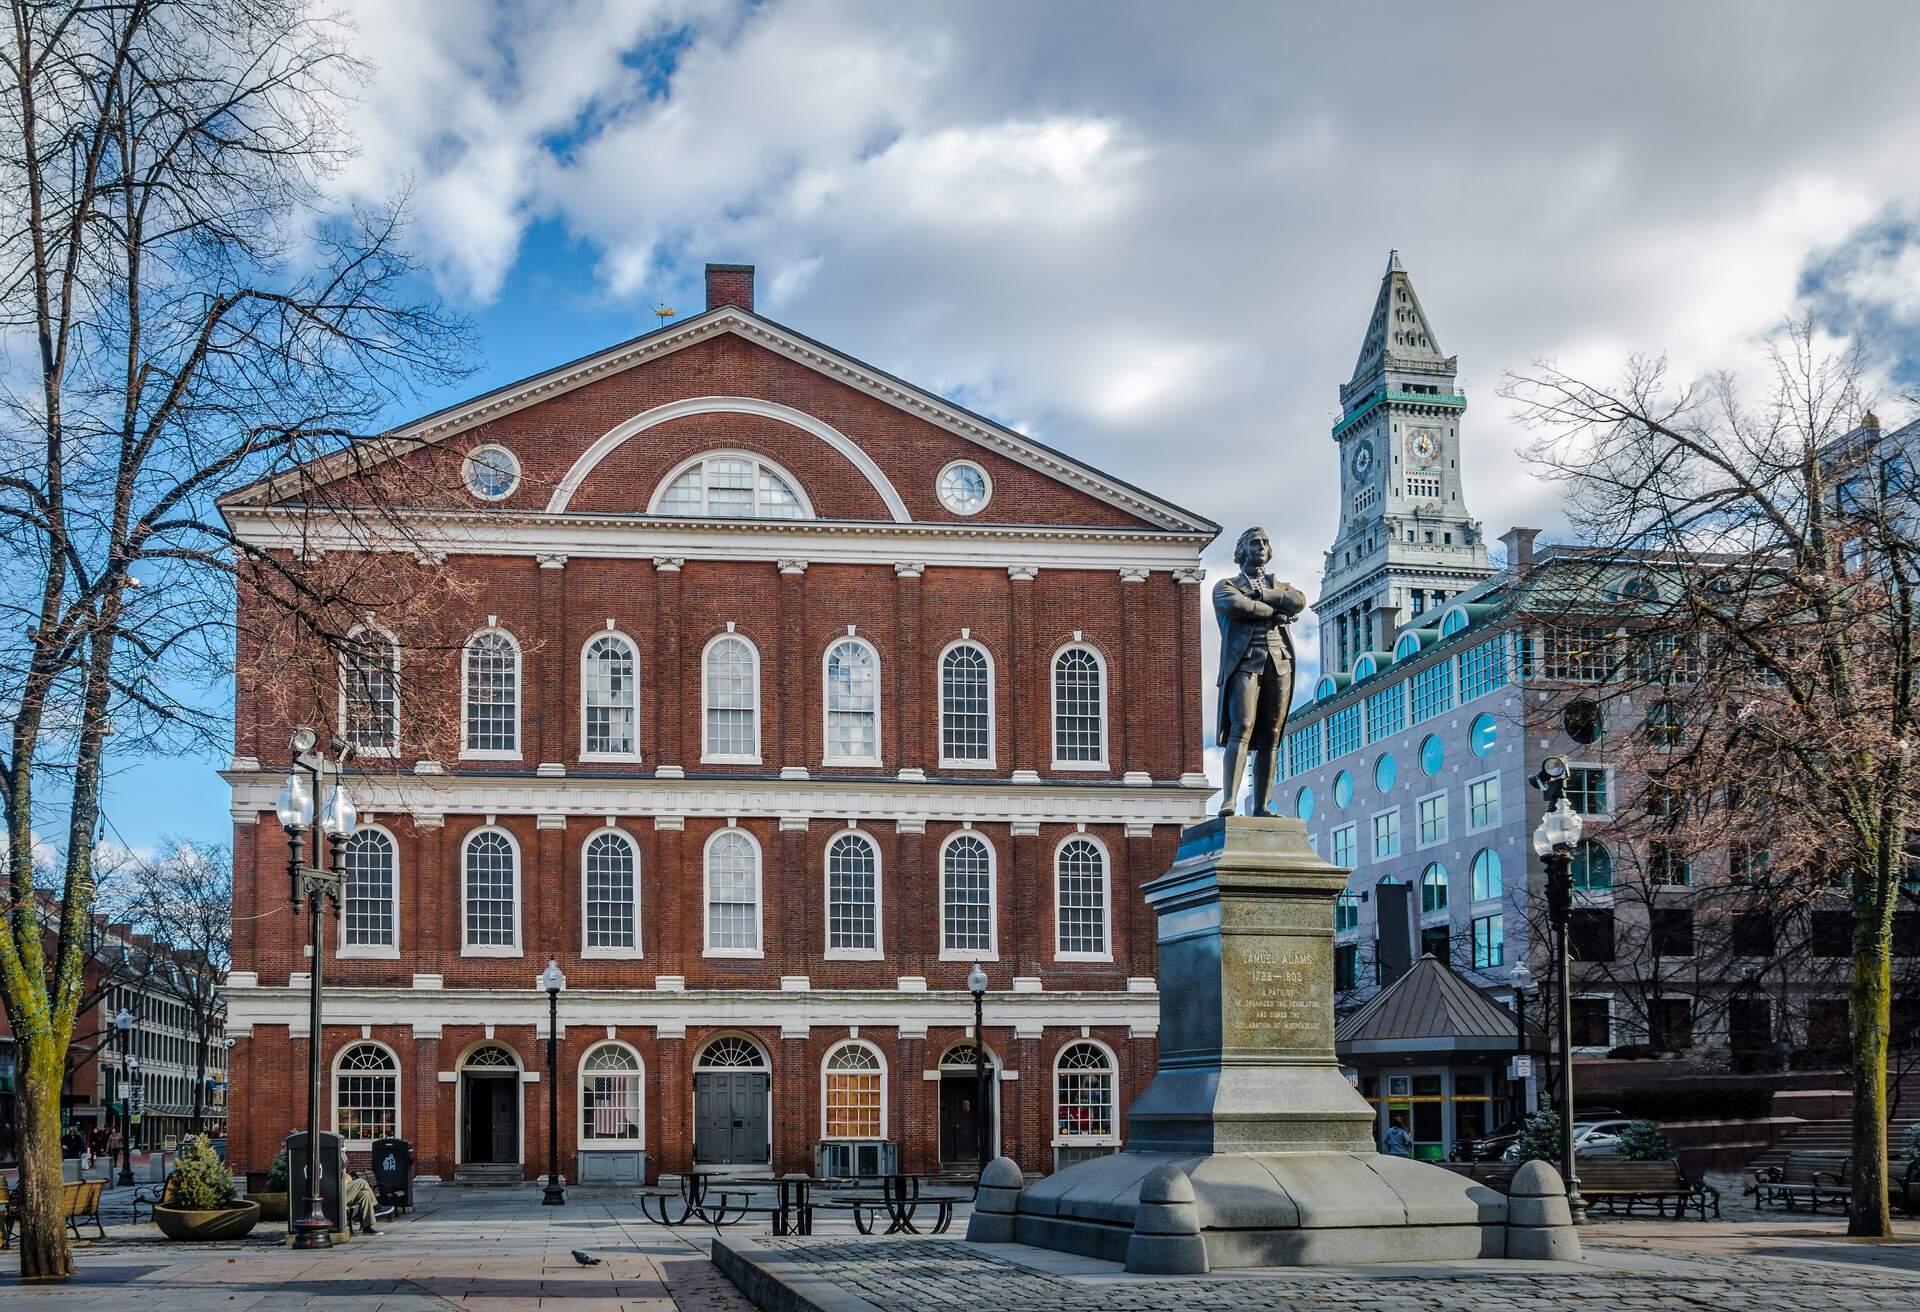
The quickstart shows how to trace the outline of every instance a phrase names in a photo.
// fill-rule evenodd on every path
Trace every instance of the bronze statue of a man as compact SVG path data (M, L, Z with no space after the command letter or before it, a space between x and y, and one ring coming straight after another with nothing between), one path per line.
M1284 727L1292 696L1295 654L1288 626L1305 608L1306 597L1289 583L1277 584L1264 569L1273 552L1266 532L1257 526L1242 533L1235 547L1235 561L1241 572L1216 584L1212 598L1223 637L1218 678L1218 742L1225 750L1223 799L1219 815L1234 813L1242 774L1251 748L1253 763L1251 814L1265 814L1273 786Z

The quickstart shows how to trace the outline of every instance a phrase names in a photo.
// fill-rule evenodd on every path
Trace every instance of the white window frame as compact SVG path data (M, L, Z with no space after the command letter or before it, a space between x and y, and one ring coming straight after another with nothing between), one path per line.
M1438 847L1448 843L1451 830L1450 817L1447 813L1447 790L1443 789L1417 797L1414 801L1415 819L1416 851ZM1425 837L1425 827L1421 812L1422 805L1437 800L1439 804L1441 834L1430 840Z
M642 669L638 644L630 635L618 629L602 629L591 634L582 645L580 652L579 712L580 716L580 757L581 761L636 763L642 760L641 743L641 705ZM633 666L633 751L626 753L599 752L589 750L588 704L587 695L589 653L596 644L609 637L625 644ZM704 703L702 730L704 735Z
M574 1127L576 1147L580 1152L645 1151L648 1131L646 1100L647 1083L645 1057L633 1045L617 1038L605 1038L592 1044L582 1053L576 1066L575 1122ZM586 1063L596 1053L608 1047L624 1051L636 1061L639 1094L637 1104L639 1137L635 1139L597 1139L587 1137L584 1132L586 1108L585 1101L588 1075Z
M961 828L950 833L941 843L937 853L936 875L939 889L940 945L939 959L943 961L968 961L995 962L999 961L997 925L998 899L997 893L998 875L997 847L986 834L970 828ZM945 935L946 925L945 909L946 905L945 867L948 849L962 837L969 837L983 844L987 854L987 908L988 948L985 952L948 947Z
M1607 810L1594 812L1581 812L1583 821L1606 821L1616 818L1617 789L1614 768L1610 764L1569 759L1568 763L1569 779L1573 770L1601 771L1604 777L1606 790Z
M1416 913L1422 920L1422 928L1428 927L1426 917L1432 917L1436 920L1450 918L1453 905L1452 891L1453 887L1452 875L1445 863L1436 859L1423 865L1413 883L1415 905L1421 909ZM1438 886L1444 893L1444 902L1440 907L1429 910L1425 909L1425 891L1427 887L1427 876L1436 870L1440 873L1441 880Z
M878 960L885 956L883 876L884 860L880 846L873 832L853 826L838 831L828 838L823 848L822 891L822 915L825 940L823 951L825 959L848 960ZM831 858L834 847L842 838L855 837L865 842L873 853L874 866L874 947L870 949L838 948L832 946L831 888L832 882Z
M700 655L701 689L699 732L702 740L700 761L704 764L762 764L763 737L762 659L756 643L745 635L731 629L715 634L703 647ZM752 658L753 710L753 751L749 754L717 754L708 751L707 714L710 707L710 684L709 658L713 647L726 640L737 640L745 645Z
M936 680L938 685L937 730L939 737L939 767L947 769L968 769L993 768L997 761L997 669L991 650L982 642L969 638L961 638L948 643L939 653L936 663ZM983 758L952 758L945 754L944 720L946 705L946 691L944 677L945 661L950 653L960 647L968 647L980 653L985 661L987 681L986 690L987 720L987 755Z
M348 637L350 641L366 633L378 634L387 642L392 660L392 673L394 716L393 738L388 745L377 747L355 746L355 756L368 758L393 759L399 755L401 735L400 717L402 648L396 636L382 626L363 624L349 631ZM346 654L343 650L335 663L339 683L338 722L344 737L349 725Z
M1359 868L1357 838L1357 826L1353 821L1333 828L1329 830L1329 861L1340 869L1350 870ZM1354 864L1344 867L1339 865L1338 859L1340 848L1339 836L1343 833L1348 835L1348 849L1352 856Z
M820 1137L822 1141L839 1143L868 1141L863 1139L830 1138L828 1134L829 1103L827 1082L830 1063L836 1054L849 1048L865 1050L876 1058L879 1064L879 1139L887 1139L889 1126L890 1071L886 1056L878 1045L859 1038L848 1037L832 1044L822 1056L819 1068L820 1111Z
M515 958L523 955L525 861L519 842L509 830L494 824L485 824L475 828L462 837L459 846L459 879L461 910L461 947L459 955L465 957ZM494 832L505 837L513 856L513 943L477 945L468 941L470 926L468 903L467 857L470 846L477 836Z
M400 954L399 946L401 934L400 896L401 878L400 844L391 830L377 823L362 822L356 830L356 834L370 831L382 835L389 845L393 857L391 905L393 940L391 944L347 944L346 939L346 882L343 868L336 928L335 958L397 960Z
M642 932L642 862L640 846L633 834L609 823L587 835L580 846L581 936L581 957L591 959L644 959ZM626 948L589 945L588 853L595 840L610 833L625 842L632 856L633 872L633 947Z
M1463 835L1473 835L1497 829L1501 823L1499 815L1487 823L1476 825L1473 820L1472 790L1475 786L1493 781L1502 794L1496 798L1498 810L1503 814L1505 806L1504 788L1500 786L1500 774L1498 770L1466 779L1463 784L1463 804L1466 823Z
M1048 660L1047 676L1049 685L1050 717L1048 727L1049 749L1052 770L1059 771L1101 772L1110 770L1111 737L1110 720L1110 673L1103 654L1096 646L1081 639L1060 645ZM1059 708L1058 664L1062 656L1070 650L1083 650L1093 655L1100 682L1099 711L1100 757L1092 761L1062 761L1055 755L1058 744Z
M731 459L751 462L766 469L782 480L793 495L802 512L799 517L785 517L750 515L745 519L759 523L796 522L818 518L809 496L801 482L785 467L758 452L729 448L717 448L703 451L679 463L657 483L647 505L646 514L663 515L669 513L662 509L667 492L678 479L697 465L702 466L702 512L685 518L738 521L739 517L714 515L707 512L709 486L703 467L711 459ZM756 468L753 491L753 504L757 511L760 501L758 478L760 470Z
M1574 1045L1574 1051L1580 1053L1603 1053L1618 1045L1612 1041L1618 1036L1614 1012L1615 994L1584 991L1574 991L1571 996L1573 1001L1588 1000L1602 1000L1606 1002L1608 1014L1608 1043L1605 1048L1589 1045Z
M1107 1043L1089 1036L1071 1036L1059 1045L1051 1064L1051 1143L1052 1147L1103 1146L1119 1145L1122 1141L1121 1128L1123 1117L1119 1102L1120 1065L1116 1053ZM1060 1133L1060 1092L1061 1060L1070 1049L1082 1045L1088 1045L1101 1051L1105 1056L1108 1068L1111 1119L1112 1129L1108 1134L1069 1135Z
M882 711L884 676L880 655L874 644L858 634L846 634L830 639L821 656L822 764L829 766L878 766L882 764L884 749ZM873 662L874 686L872 711L874 752L871 756L833 755L830 727L831 697L830 661L834 652L846 644L864 648Z
M461 701L460 707L461 741L460 758L464 760L491 760L518 761L522 759L525 742L523 717L524 705L524 653L518 641L510 631L498 625L491 625L471 632L460 647ZM475 639L496 633L505 637L513 653L513 684L514 692L513 715L515 745L513 749L476 749L468 746L470 694L470 648Z
M404 1137L404 1068L396 1051L388 1043L369 1037L355 1037L341 1045L330 1062L329 1096L330 1108L329 1126L332 1133L339 1134L339 1128L341 1062L350 1051L363 1046L369 1046L380 1049L394 1062L394 1138ZM367 1150L371 1148L372 1140L350 1140L341 1138L342 1148Z
M1053 854L1052 873L1054 919L1053 960L1063 962L1113 962L1113 896L1114 876L1112 855L1106 844L1093 834L1075 831L1066 835L1056 844ZM1094 846L1102 858L1102 904L1104 950L1099 952L1069 952L1061 949L1061 856L1066 846L1074 841L1086 841Z
M1396 856L1400 853L1402 846L1401 828L1399 822L1399 806L1394 806L1374 813L1371 818L1371 823L1373 860L1377 862ZM1385 817L1392 817L1392 849L1384 852L1380 850L1379 843L1380 836L1379 823Z
M706 958L727 959L760 959L765 957L765 929L766 879L764 853L757 837L746 829L729 825L718 828L707 839L702 850L702 911L703 929L702 956ZM712 946L712 920L711 849L723 835L735 832L745 837L751 845L755 861L755 919L757 948L716 948Z

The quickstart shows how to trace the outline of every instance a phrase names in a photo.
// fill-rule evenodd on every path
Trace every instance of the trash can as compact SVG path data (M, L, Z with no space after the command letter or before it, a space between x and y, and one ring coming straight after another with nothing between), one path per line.
M414 1151L411 1142L397 1138L382 1138L372 1143L372 1168L376 1196L381 1206L391 1206L408 1213L413 1210L413 1177Z
M323 1211L337 1234L347 1231L343 1195L345 1160L339 1135L322 1131L318 1136L320 1169L318 1179ZM307 1134L301 1132L289 1136L285 1142L288 1154L289 1188L287 1230L293 1233L299 1220L308 1215L310 1194L307 1166Z

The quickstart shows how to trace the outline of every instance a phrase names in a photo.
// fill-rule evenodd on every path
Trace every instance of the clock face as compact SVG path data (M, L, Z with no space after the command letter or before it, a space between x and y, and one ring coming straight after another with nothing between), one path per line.
M1363 440L1356 448L1353 458L1353 472L1358 477L1365 477L1372 469L1375 457L1374 449L1371 442Z
M1415 460L1431 463L1437 459L1440 447L1437 435L1432 429L1420 428L1412 431L1409 437L1408 446L1409 452Z

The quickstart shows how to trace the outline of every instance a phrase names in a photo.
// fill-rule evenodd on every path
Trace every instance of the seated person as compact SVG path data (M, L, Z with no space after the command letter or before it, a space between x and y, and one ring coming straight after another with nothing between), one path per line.
M350 1170L345 1173L343 1193L343 1209L349 1229L358 1229L362 1234L375 1235L379 1233L375 1225L377 1202L375 1191L364 1177Z

